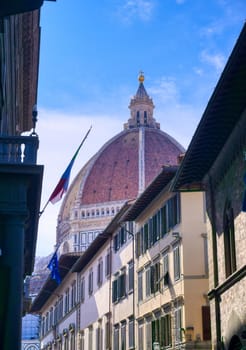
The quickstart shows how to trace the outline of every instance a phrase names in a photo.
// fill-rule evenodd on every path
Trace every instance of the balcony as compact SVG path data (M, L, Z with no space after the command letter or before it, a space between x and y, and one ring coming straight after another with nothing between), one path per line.
M32 165L36 164L37 156L38 144L39 146L39 140L37 136L0 136L0 164L21 164L21 165L25 164Z

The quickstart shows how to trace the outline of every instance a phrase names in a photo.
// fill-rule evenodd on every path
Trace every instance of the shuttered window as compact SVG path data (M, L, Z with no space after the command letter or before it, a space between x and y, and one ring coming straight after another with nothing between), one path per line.
M143 271L139 271L138 274L138 302L142 301L143 299Z
M180 277L180 248L181 247L177 246L173 248L173 254L174 270L174 280L178 280Z

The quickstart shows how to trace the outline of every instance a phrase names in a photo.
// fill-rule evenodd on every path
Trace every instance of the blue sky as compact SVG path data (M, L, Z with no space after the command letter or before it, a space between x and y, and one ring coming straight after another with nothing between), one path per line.
M193 134L245 21L246 7L246 0L102 0L98 1L58 0L54 2L45 1L41 11L41 40L38 97L39 120L37 126L40 139L39 163L45 165L42 200L43 207L84 135L92 124L92 130L75 163L71 176L71 180L90 157L109 139L123 129L123 124L129 117L128 105L138 86L137 76L141 69L145 74L145 89L153 99L155 106L155 117L161 125L161 129L175 138L187 149ZM37 251L37 255L46 255L52 252L55 241L56 221L60 206L60 202L55 205L49 204L40 220Z

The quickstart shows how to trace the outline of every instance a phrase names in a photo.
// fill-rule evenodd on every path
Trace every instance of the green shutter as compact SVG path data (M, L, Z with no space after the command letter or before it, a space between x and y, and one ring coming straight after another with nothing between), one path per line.
M112 301L115 302L117 301L118 297L118 283L117 279L113 281L112 290L113 288L112 295Z
M166 204L165 206L161 208L161 236L164 237L164 236L168 231L167 219L167 215L166 213L167 209Z

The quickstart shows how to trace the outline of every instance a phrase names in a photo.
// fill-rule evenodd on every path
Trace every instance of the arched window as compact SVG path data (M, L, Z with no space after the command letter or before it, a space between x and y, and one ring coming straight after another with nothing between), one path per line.
M139 127L140 123L140 113L141 112L137 111L137 124Z
M147 122L147 111L144 111L144 123L146 126Z

